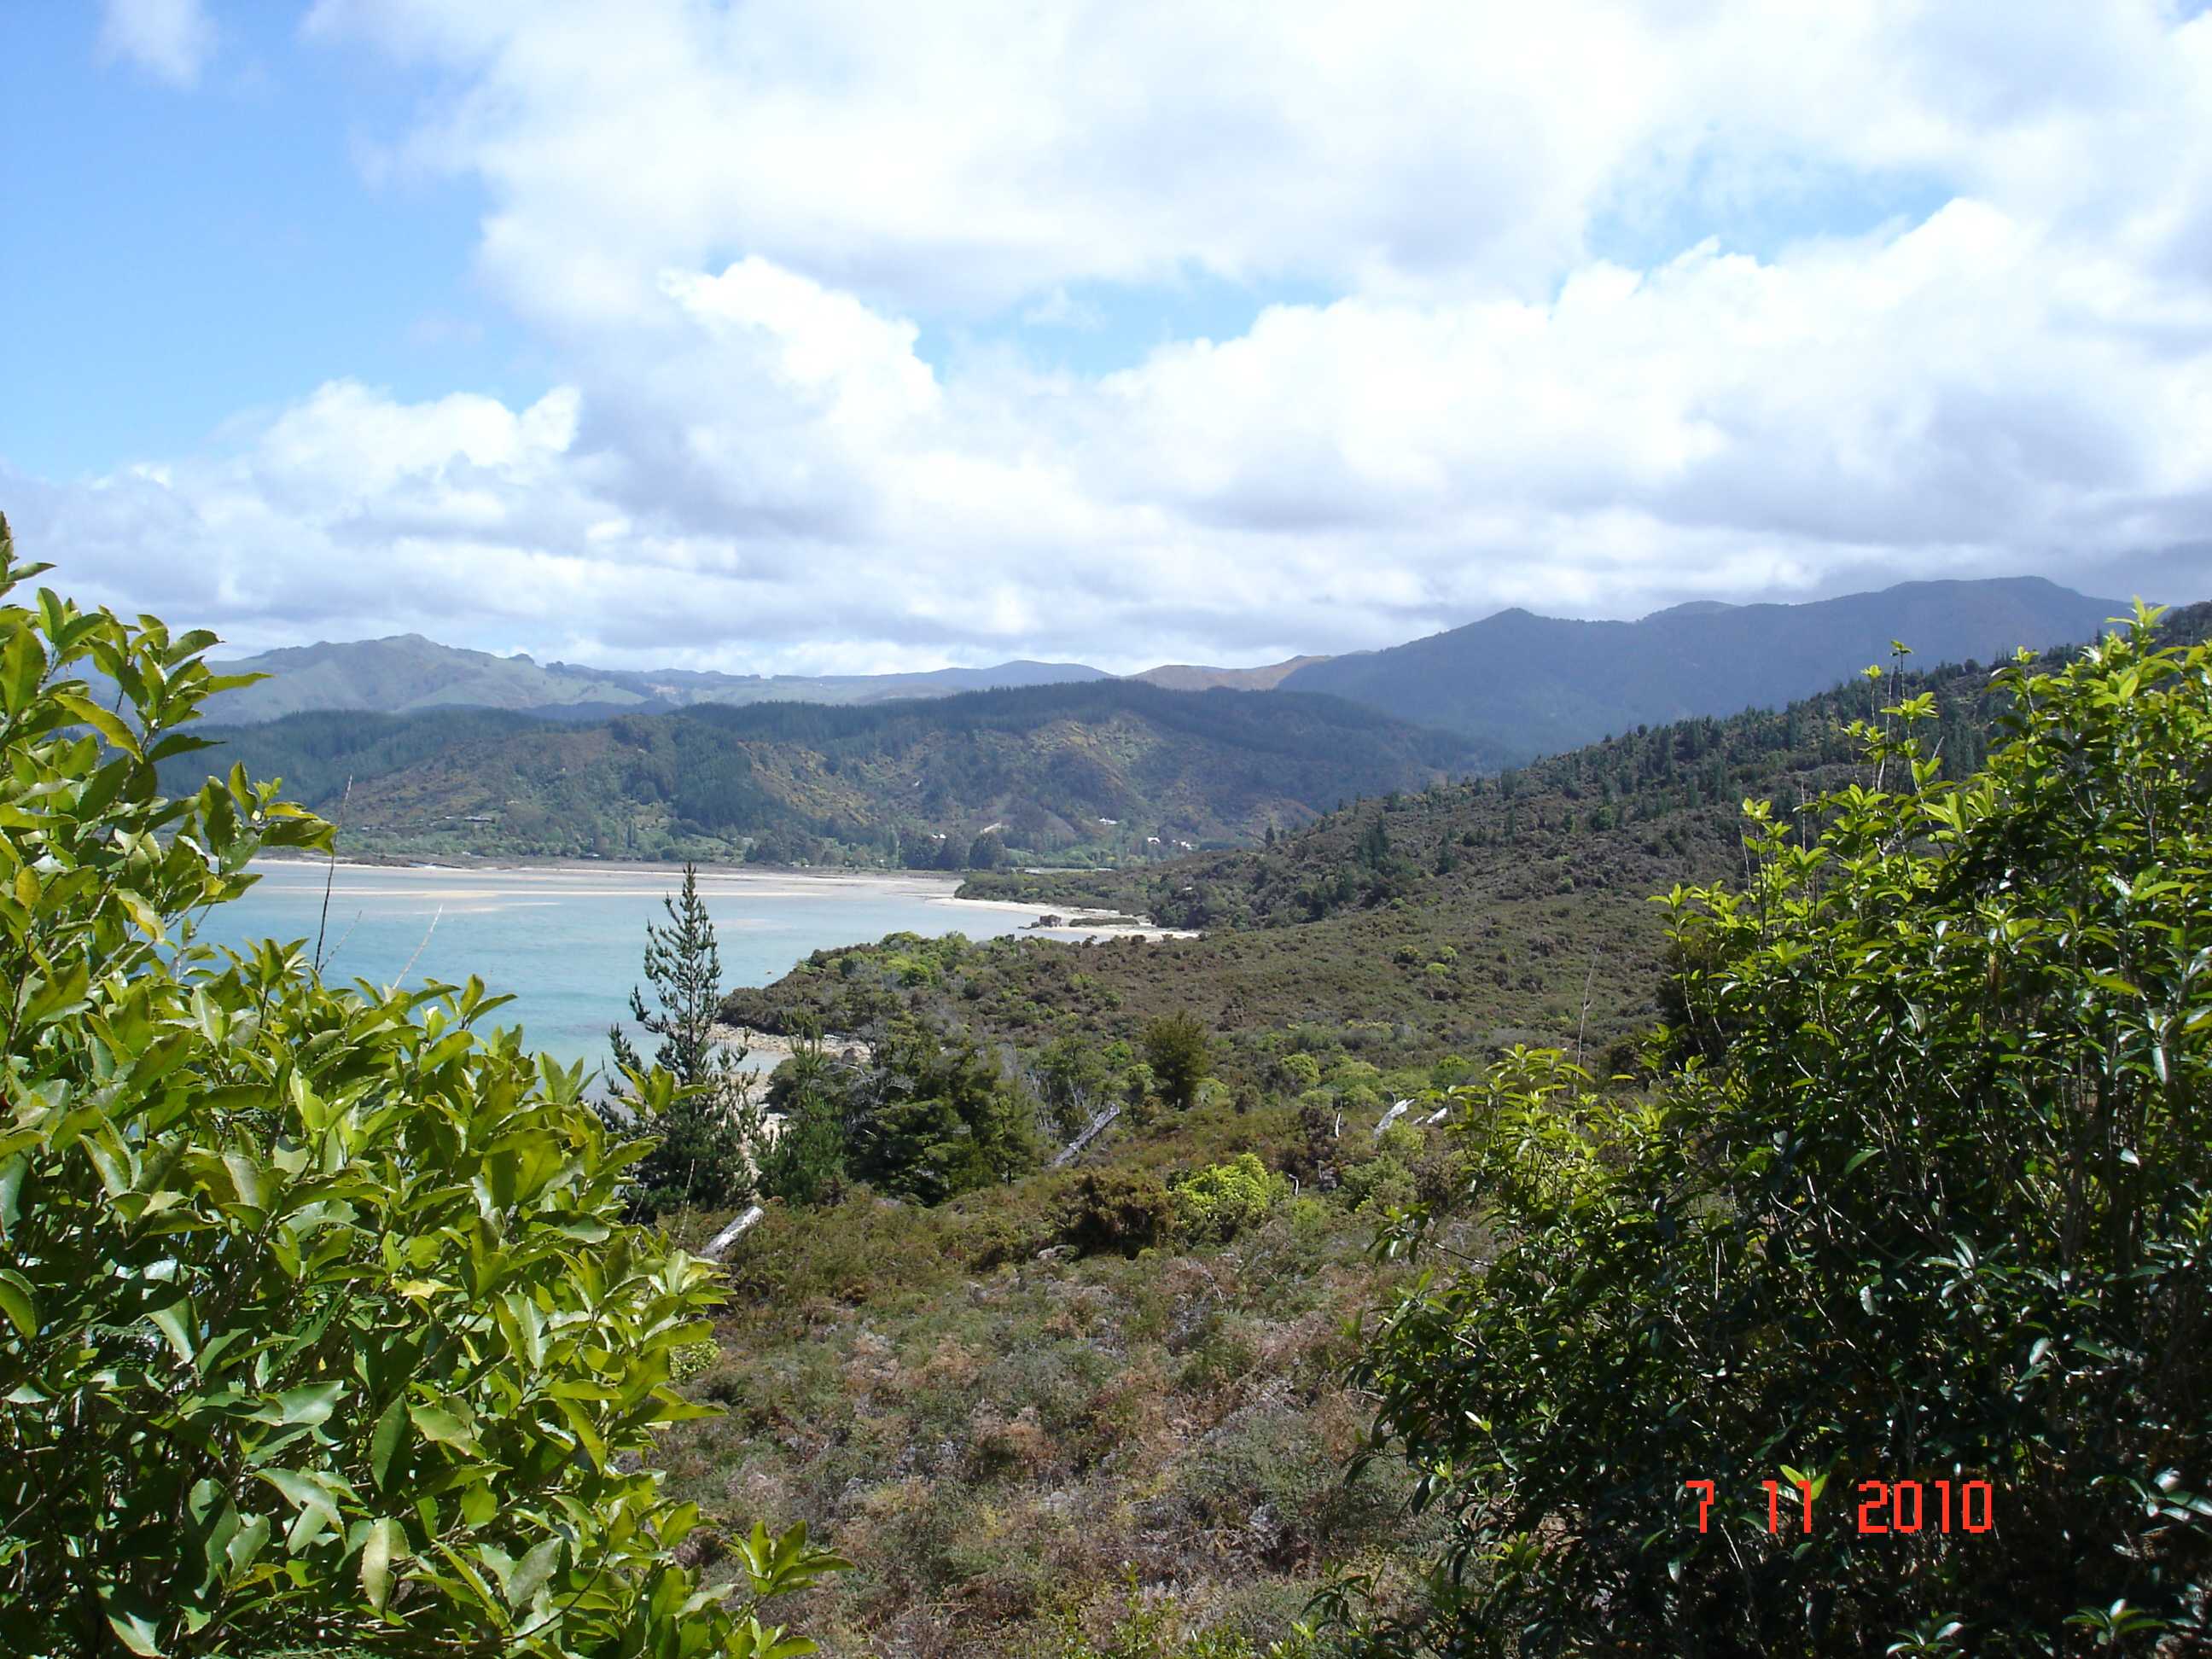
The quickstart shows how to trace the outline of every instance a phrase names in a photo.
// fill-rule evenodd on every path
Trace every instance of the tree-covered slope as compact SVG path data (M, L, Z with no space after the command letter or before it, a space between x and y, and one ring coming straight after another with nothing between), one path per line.
M1873 782L1844 727L1896 696L1931 693L1938 708L1932 731L1948 775L1981 763L2003 708L1985 667L1960 665L1841 686L1783 709L1654 726L1503 774L1360 800L1261 848L1195 854L1146 869L973 875L964 895L1139 912L1203 937L1073 946L1023 939L965 945L927 965L900 945L821 952L775 985L732 994L732 1018L772 1031L810 1018L835 1030L858 1031L904 1011L1015 1045L1129 1040L1154 1016L1188 1010L1226 1039L1230 1070L1263 1079L1284 1046L1333 1042L1383 1064L1426 1064L1453 1052L1474 1056L1523 1041L1600 1048L1654 1018L1666 938L1653 893L1741 873L1743 799L1791 804L1851 781ZM2212 636L2212 604L2170 614L2164 637L2182 643Z
M1409 1510L1449 1522L1419 1612L1377 1609L1363 1656L1415 1659L1449 1654L2203 1655L2212 1649L2212 650L2157 652L2136 629L2052 672L2006 671L2004 741L1967 777L1945 781L1926 760L1935 698L1899 699L1866 747L1884 786L1827 796L1812 834L1778 814L1747 823L1747 868L1726 882L1668 895L1676 1012L1638 1089L1607 1088L1545 1054L1512 1055L1444 1105L1465 1164L1455 1191L1484 1205L1490 1249L1422 1254L1431 1273L1378 1311L1353 1379L1376 1401L1376 1437L1420 1483ZM1419 1224L1394 1230L1396 1251L1419 1251Z
M1147 685L1107 679L846 708L788 703L715 707L559 726L498 711L447 710L419 716L303 713L265 726L210 729L221 746L171 764L179 786L197 767L280 776L304 800L337 813L356 846L368 848L647 856L678 848L707 857L958 865L1012 853L1140 859L1203 846L1256 841L1268 830L1303 824L1348 798L1427 785L1480 769L1491 757L1476 746L1333 698L1169 693Z
M1564 620L1516 609L1390 649L1332 659L1288 675L1283 689L1340 695L1415 721L1459 732L1521 758L1563 750L1638 725L1774 707L1814 694L1869 662L1886 659L1892 639L1905 640L1923 662L1998 661L2022 645L2036 650L2094 638L2125 604L2082 596L2038 577L1971 581L1925 581L1802 605L1686 605L1630 623Z

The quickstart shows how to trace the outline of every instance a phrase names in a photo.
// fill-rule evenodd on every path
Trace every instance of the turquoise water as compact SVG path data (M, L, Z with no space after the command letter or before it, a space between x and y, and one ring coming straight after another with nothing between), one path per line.
M325 976L334 982L462 982L473 972L494 992L516 995L490 1023L523 1025L528 1042L563 1060L604 1063L609 1024L628 1020L628 992L640 980L646 921L665 920L659 899L680 885L680 872L651 868L484 870L337 866L325 937ZM819 877L732 871L700 872L700 889L716 928L725 988L770 982L816 949L873 940L895 931L989 937L1018 931L1036 917L1036 910L952 900L953 882L922 877ZM210 914L199 937L234 947L260 938L315 940L324 899L325 866L271 860L254 866L261 879L245 896Z

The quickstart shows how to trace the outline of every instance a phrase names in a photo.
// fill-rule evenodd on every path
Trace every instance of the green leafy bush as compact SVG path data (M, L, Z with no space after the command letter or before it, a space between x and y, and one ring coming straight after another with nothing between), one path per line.
M1353 1212L1380 1216L1394 1209L1403 1210L1416 1202L1419 1185L1414 1170L1400 1157L1387 1153L1346 1164L1339 1170L1339 1200Z
M294 1647L377 1652L768 1656L811 1648L757 1624L757 1603L840 1564L792 1534L734 1538L736 1605L678 1559L701 1516L662 1498L649 1458L659 1427L699 1413L666 1387L672 1356L709 1334L700 1316L718 1300L708 1267L622 1224L617 1185L641 1146L617 1146L580 1097L580 1077L476 1025L496 1005L477 983L410 993L325 987L300 943L221 956L193 939L197 917L248 886L247 860L266 848L327 846L330 830L236 770L181 801L158 796L154 766L196 742L177 729L224 685L199 659L212 637L85 614L43 589L33 608L0 606L0 967L8 1027L0 1121L0 1650L19 1654L261 1655ZM45 567L19 567L0 520L0 597ZM68 671L88 663L122 692L113 713ZM672 1080L655 1073L646 1105L666 1105Z
M2056 674L2006 670L2008 739L1980 775L1948 784L1912 735L1928 701L1911 698L1858 730L1873 775L1819 804L1817 838L1796 842L1751 806L1749 890L1679 890L1669 897L1683 969L1673 1069L1650 1096L1600 1092L1558 1054L1516 1051L1462 1098L1473 1184L1501 1243L1488 1268L1422 1283L1389 1310L1358 1374L1381 1400L1377 1426L1420 1476L1419 1502L1453 1518L1420 1617L1376 1625L1376 1651L1743 1653L2202 1651L2212 1635L2212 652L2154 652L2147 618ZM1912 1481L1925 1509L1918 1531L1861 1534L1862 1504L1900 1517ZM1966 1483L1986 1481L1995 1530L1966 1531ZM1799 1476L1814 1492L1814 1526L1802 1530ZM1692 1480L1715 1483L1705 1528ZM1779 1486L1777 1526L1762 1482Z
M945 1038L927 1025L902 1018L893 1021L876 1043L868 1066L848 1090L844 1105L844 1164L853 1176L902 1199L933 1204L964 1191L1003 1182L1035 1165L1040 1154L1032 1110L992 1055L968 1037Z
M1247 1152L1229 1163L1203 1168L1183 1178L1170 1189L1179 1231L1186 1238L1200 1241L1225 1239L1265 1218L1270 1209L1289 1194L1288 1183L1283 1176L1267 1169L1255 1154Z

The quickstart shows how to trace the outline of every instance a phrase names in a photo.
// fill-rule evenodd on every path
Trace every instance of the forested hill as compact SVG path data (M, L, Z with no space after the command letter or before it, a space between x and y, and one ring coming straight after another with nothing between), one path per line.
M459 708L410 716L320 711L255 726L202 728L221 745L164 766L173 789L242 760L252 776L281 776L295 798L337 817L356 850L705 858L885 863L954 867L1035 855L1133 859L1248 842L1307 823L1348 799L1427 786L1495 763L1480 746L1327 696L1177 692L1106 679L853 708L791 703L715 706L558 726L511 712Z
M1128 1037L1158 1012L1191 1011L1255 1066L1281 1042L1330 1034L1376 1064L1427 1063L1449 1052L1474 1055L1516 1042L1602 1045L1654 1018L1664 927L1653 894L1741 874L1741 801L1771 798L1783 809L1828 788L1873 781L1844 726L1872 714L1877 697L1863 679L1780 709L1652 726L1504 773L1358 801L1264 848L1192 855L1149 869L971 877L963 895L1148 913L1162 923L1207 929L1204 938L1064 952L1026 940L972 946L959 999L932 1012L985 1036L1029 1044L1084 1031ZM829 964L803 965L779 985L736 994L733 1016L774 1030L801 1012L848 1031L930 994ZM1883 680L1879 701L1931 692L1938 714L1923 732L1940 744L1947 774L1972 769L2001 736L1989 665L1970 663ZM2212 603L2170 613L2164 638L2179 645L2212 637Z
M2021 645L2036 650L2094 639L2127 604L2083 596L2039 577L1966 581L1923 581L1802 605L1681 605L1632 623L1566 620L1513 610L1402 646L1311 664L1285 677L1283 689L1340 695L1409 720L1461 732L1521 759L1565 750L1636 726L1781 705L1814 694L1886 654L1892 639L1905 640L1925 663L2001 659Z

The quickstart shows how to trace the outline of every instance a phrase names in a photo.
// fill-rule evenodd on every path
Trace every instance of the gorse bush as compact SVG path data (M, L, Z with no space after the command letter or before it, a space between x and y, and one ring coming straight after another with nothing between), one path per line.
M248 886L247 860L268 847L327 847L331 830L235 770L183 800L158 796L154 766L195 742L178 729L223 685L199 659L211 637L84 613L42 589L33 608L0 605L0 988L8 1029L0 1121L0 1650L21 1655L258 1655L291 1649L560 1656L787 1655L811 1648L758 1623L757 1604L839 1564L793 1533L723 1540L738 1568L732 1606L678 1555L702 1517L663 1498L650 1459L660 1426L700 1413L667 1388L672 1354L708 1334L709 1269L623 1223L618 1186L642 1146L616 1145L580 1096L581 1078L476 1024L496 1003L477 983L411 993L325 987L294 943L233 957L195 942L196 918ZM0 520L0 599L44 567L19 567ZM88 699L80 664L120 689L114 712ZM655 1072L643 1106L666 1107L672 1080Z
M2212 653L2152 650L2148 617L2057 673L2002 672L2014 710L1984 772L1946 783L1915 735L1929 709L1911 698L1859 728L1874 777L1821 800L1802 841L1752 805L1748 888L1679 890L1669 896L1683 971L1671 1069L1649 1095L1599 1091L1556 1054L1518 1052L1456 1098L1477 1200L1501 1242L1487 1267L1420 1283L1382 1320L1358 1376L1381 1397L1376 1432L1413 1461L1421 1504L1453 1517L1421 1614L1370 1632L1376 1652L1784 1654L2203 1651L2212 1632ZM1972 1482L1987 1482L1988 1510L1964 1508Z
M1058 1223L1060 1237L1081 1255L1113 1251L1129 1257L1167 1241L1179 1224L1176 1197L1154 1175L1124 1170L1083 1171L1067 1197Z
M1289 1194L1288 1182L1283 1176L1267 1169L1256 1156L1248 1151L1227 1164L1213 1165L1194 1171L1170 1189L1179 1233L1194 1241L1223 1240L1264 1219L1273 1206Z

